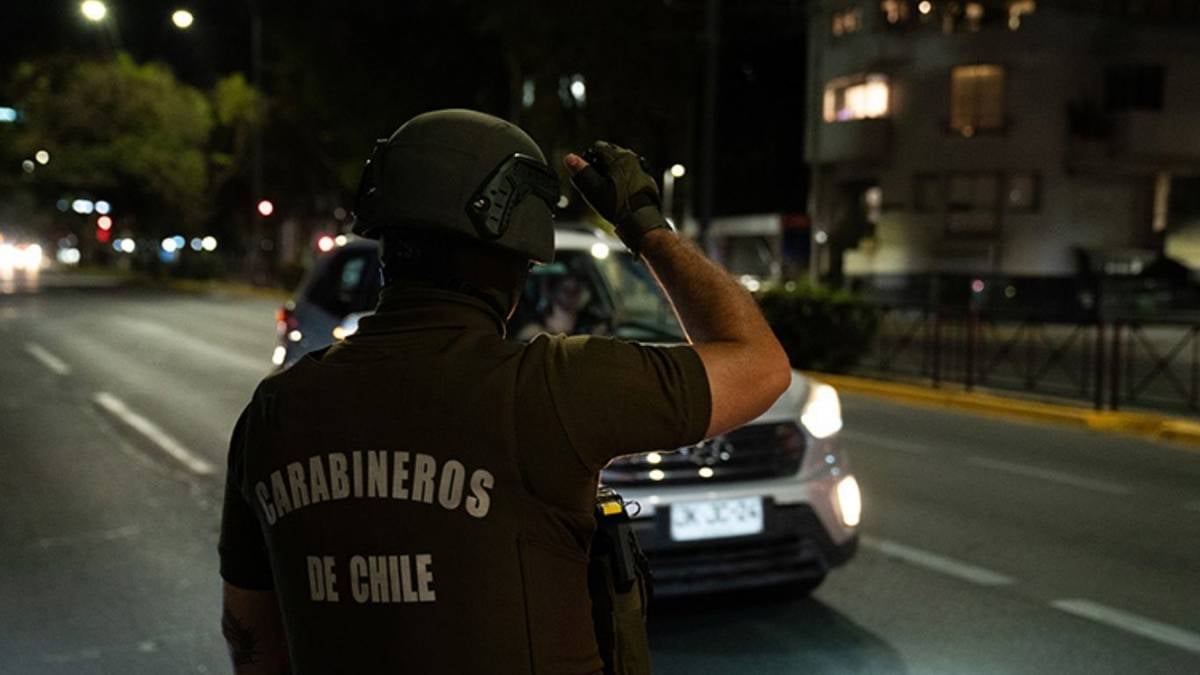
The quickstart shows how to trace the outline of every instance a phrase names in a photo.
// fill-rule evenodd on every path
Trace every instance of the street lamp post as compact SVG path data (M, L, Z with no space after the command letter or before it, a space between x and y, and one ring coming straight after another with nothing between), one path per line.
M250 19L251 77L254 88L261 96L262 90L262 18L258 0L247 0ZM262 199L263 175L263 147L261 131L261 124L255 126L252 148L252 195L254 199ZM194 24L195 16L187 8L179 8L172 13L171 20L174 26L181 30L187 30ZM86 16L99 15L98 22L108 11L101 0L85 0L80 7Z
M253 149L252 188L255 199L262 199L263 178L262 100L262 19L258 0L247 0L250 13L251 27L251 64L253 85L258 94L259 119L254 128Z
M263 89L262 26L262 17L259 0L247 0L250 24L251 80L254 88L259 94L257 106L258 120L254 127L252 141L251 195L257 206L268 202L264 201L263 180L262 93ZM193 24L196 17L187 9L181 8L174 11L171 16L172 23L180 30L188 30ZM263 242L262 221L256 217L252 229L254 240L250 249L252 259L258 255ZM85 4L92 2L103 5L100 0L86 0Z
M663 190L663 210L666 217L675 225L674 210L674 205L675 183L676 179L681 178L686 174L686 168L681 164L676 163L668 169L663 172L662 180Z
M252 193L254 199L270 204L270 202L263 199L263 138L262 133L263 119L262 31L262 19L259 0L247 0L250 17L251 39L251 65L253 86L258 93L257 102L257 122L254 126L252 145ZM265 242L263 218L255 218L252 230L254 241L249 249L251 269L255 268ZM274 240L270 246L273 255Z

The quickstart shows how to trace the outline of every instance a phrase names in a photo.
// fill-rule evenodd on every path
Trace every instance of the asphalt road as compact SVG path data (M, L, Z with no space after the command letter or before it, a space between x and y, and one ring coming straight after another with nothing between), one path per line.
M1200 453L1129 438L924 409L846 396L844 440L865 494L864 542L857 557L807 600L769 592L691 599L655 608L650 629L657 673L1198 673L1200 664ZM221 642L215 548L225 441L238 412L270 364L274 302L44 284L37 292L23 292L19 284L0 290L0 654L0 673L229 673Z

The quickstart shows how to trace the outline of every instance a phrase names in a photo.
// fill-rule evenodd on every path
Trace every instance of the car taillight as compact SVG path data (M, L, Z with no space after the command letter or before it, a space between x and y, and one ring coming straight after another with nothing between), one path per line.
M298 327L299 321L290 308L285 306L277 309L275 317L276 321L277 332L280 336L286 334Z

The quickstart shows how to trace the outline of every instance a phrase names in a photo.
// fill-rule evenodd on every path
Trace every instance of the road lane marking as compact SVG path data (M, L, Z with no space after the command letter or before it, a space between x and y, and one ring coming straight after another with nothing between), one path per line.
M151 421L128 408L124 402L107 392L99 392L92 398L98 405L147 438L169 455L181 463L193 473L199 475L211 475L215 473L215 466L195 454Z
M910 442L851 430L844 430L839 433L839 438L887 449L892 449L913 454L927 454L931 451L927 445Z
M982 467L1071 486L1112 495L1129 495L1134 491L1127 486L1117 483L1096 479L1088 478L1065 472L1022 464L1009 462L978 456L965 458L967 463Z
M117 319L119 325L162 338L165 345L176 345L196 353L202 357L215 361L223 361L233 366L263 375L270 371L271 365L269 360L249 357L215 345L209 341L195 337L182 330L154 321L130 317L121 317Z
M1051 606L1061 611L1145 637L1158 642L1200 654L1200 634L1131 613L1082 599L1063 599L1050 602Z
M860 537L860 542L863 546L877 551L883 554L929 570L975 584L985 586L999 586L1012 584L1015 580L1009 576L947 557L887 540L877 539L866 535Z
M26 351L50 370L60 376L65 376L70 374L71 368L61 359L39 345L29 341L25 346Z

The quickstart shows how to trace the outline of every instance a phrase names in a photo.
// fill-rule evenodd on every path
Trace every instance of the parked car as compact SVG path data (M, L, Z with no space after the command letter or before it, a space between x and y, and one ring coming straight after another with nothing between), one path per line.
M782 584L804 593L818 586L831 569L848 561L855 551L861 510L860 491L837 439L842 425L839 397L832 387L793 371L790 389L764 414L749 424L696 445L617 458L602 471L602 482L634 504L630 511L654 576L656 595L672 595ZM661 344L682 343L684 334L673 311L649 273L617 241L594 232L561 229L556 232L557 261L533 268L509 331L513 339L529 339L540 331L597 334ZM289 303L279 311L275 364L284 368L306 353L354 332L359 318L373 310L380 283L375 242L353 240L322 257Z

